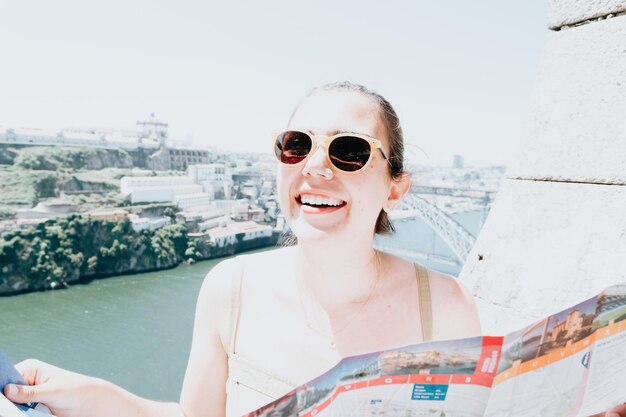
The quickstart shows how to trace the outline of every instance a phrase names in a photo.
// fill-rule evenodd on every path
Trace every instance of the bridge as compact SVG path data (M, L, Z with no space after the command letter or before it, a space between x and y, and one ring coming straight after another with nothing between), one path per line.
M415 194L409 194L403 199L403 203L404 212L398 212L398 218L419 217L433 229L449 247L457 259L462 263L464 262L475 242L475 237L470 234L465 228L439 208Z
M467 257L475 242L475 237L460 224L445 212L419 195L443 195L474 200L482 206L489 207L497 191L485 190L466 189L413 185L411 189L411 193L406 195L399 210L390 214L390 220L396 220L419 217L438 235L451 250L456 259L438 259L439 262L462 265ZM433 258L432 254L422 254L406 249L400 249L394 248L394 253L400 250L406 255L413 257Z
M477 200L481 202L486 206L489 206L497 193L497 190L485 190L469 188L464 189L462 188L457 188L438 186L429 186L416 184L412 184L410 191L411 194L443 195L461 198L465 198Z

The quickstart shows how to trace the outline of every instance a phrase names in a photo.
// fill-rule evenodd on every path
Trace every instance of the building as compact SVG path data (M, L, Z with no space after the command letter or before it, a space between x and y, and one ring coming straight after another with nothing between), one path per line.
M189 184L189 185L154 187L144 187L134 190L130 195L130 199L131 203L150 202L175 202L177 197L186 194L196 194L201 193L202 187L196 184Z
M155 113L151 113L150 117L143 121L137 121L136 125L138 129L138 136L143 139L147 138L151 138L156 139L161 147L165 146L165 142L168 138L168 124L160 121L155 118Z
M140 217L136 215L130 215L129 217L131 221L132 227L135 232L139 232L143 230L154 230L171 224L171 220L169 217L165 216L153 218Z
M229 200L223 199L217 199L212 201L212 205L217 209L221 210L226 213L234 213L237 211L243 210L244 206L246 211L249 205L249 201L246 199Z
M204 231L218 227L225 227L229 224L233 223L233 220L228 216L218 216L198 223L198 231Z
M188 176L192 177L197 184L202 184L204 192L211 194L211 199L230 199L233 185L232 175L228 171L224 164L216 163L214 164L204 164L190 165L187 169Z
M272 227L265 225L260 225L251 221L246 221L244 222L232 223L224 227L218 227L210 229L208 233L211 241L219 247L236 244L241 241L242 242L253 240L259 238L272 236Z
M271 196L274 194L275 186L275 181L268 180L264 180L261 187L260 194L262 196Z
M191 177L185 176L126 176L121 178L120 183L120 192L123 194L129 194L135 190L147 187L177 187L189 185L195 185L194 181Z
M146 202L174 202L177 196L185 194L196 194L202 192L202 187L194 183L193 179L187 176L164 176L136 177L132 176L130 177L122 177L120 181L120 188L121 194L129 198L131 203Z
M453 168L458 169L463 169L464 167L464 158L460 155L457 154L453 156Z
M211 197L208 193L202 192L187 194L179 194L174 196L174 202L180 209L185 209L193 207L206 206L210 205Z
M119 221L129 217L128 211L121 209L97 209L99 210L94 210L87 213L90 218L98 220L102 220Z
M185 149L162 147L148 158L148 167L155 170L176 170L185 171L190 165L199 164L208 164L209 160L209 151L198 149Z
M551 337L551 341L554 342L560 337L558 336L564 332L564 337L568 338L581 329L582 329L583 316L581 314L579 310L575 309L569 313L564 321L556 324L552 332Z
M120 182L121 193L129 198L132 203L141 202L162 202L169 201L174 202L182 209L199 206L207 206L219 196L219 201L226 203L218 203L214 206L220 210L227 206L229 212L233 204L237 203L232 200L223 198L230 197L232 186L230 175L223 164L202 164L188 166L188 175L182 176L131 176L123 177Z
M67 146L92 147L110 149L123 149L129 151L139 151L144 149L152 152L147 159L147 168L155 170L186 170L191 164L209 164L209 154L208 150L185 148L171 148L167 146L168 132L168 124L160 121L152 113L148 119L136 122L136 129L94 128L64 128L57 132L28 128L0 128L0 144L13 144L31 146Z
M256 199L259 195L259 187L256 182L250 181L246 181L246 182L240 185L240 194L247 197L251 199Z
M216 209L212 207L209 208L205 207L192 207L181 211L176 215L183 219L186 223L193 222L202 222L206 220L224 216L225 213L221 210Z
M101 131L94 129L63 129L58 132L45 131L40 129L26 128L15 129L11 128L0 128L0 144L10 144L40 146L66 146L89 147L112 149L136 150L143 149L158 149L159 145L158 141L146 138L142 140L136 136L131 136L127 134L122 134L111 129Z

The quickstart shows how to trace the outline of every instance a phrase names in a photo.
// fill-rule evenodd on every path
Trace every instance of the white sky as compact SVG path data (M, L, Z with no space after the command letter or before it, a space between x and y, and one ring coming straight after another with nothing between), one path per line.
M136 120L147 118L151 112L170 126L170 138L185 139L191 134L196 145L210 145L232 150L269 151L271 132L284 126L295 104L314 86L331 81L348 80L367 85L387 97L400 115L409 149L409 159L417 163L450 165L454 154L464 155L467 164L507 163L525 133L532 89L546 35L547 0L455 0L447 1L397 0L235 1L19 0L2 2L0 9L0 126L56 129L73 126L133 127Z

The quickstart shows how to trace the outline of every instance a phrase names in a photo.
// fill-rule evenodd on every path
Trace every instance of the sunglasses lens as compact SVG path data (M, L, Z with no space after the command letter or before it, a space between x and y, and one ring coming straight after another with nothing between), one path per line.
M364 167L370 157L371 149L370 143L366 140L362 138L351 136L343 136L337 138L331 142L328 151L331 161L335 167L343 171L351 172L356 171Z
M295 164L305 159L311 150L312 142L311 137L305 133L296 131L288 131L282 133L276 138L275 147L275 153L278 159L285 164Z

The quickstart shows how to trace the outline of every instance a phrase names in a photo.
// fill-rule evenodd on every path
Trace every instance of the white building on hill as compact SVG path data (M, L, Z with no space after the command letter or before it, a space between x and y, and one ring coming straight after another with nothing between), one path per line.
M121 193L129 198L131 203L152 202L176 202L180 195L195 194L202 193L202 186L194 183L193 179L187 176L152 176L150 177L123 177L120 182Z
M72 146L114 149L136 150L141 148L155 150L159 148L159 141L155 138L141 138L137 136L130 136L116 132L102 132L90 129L72 129L62 130L55 132L31 128L0 128L0 144L13 144L39 146Z
M184 209L201 206L206 206L210 205L211 201L211 197L208 193L202 192L197 193L187 194L179 194L174 197L174 201L180 209Z
M120 190L122 194L129 194L134 191L142 188L151 187L177 187L191 185L196 185L195 181L190 176L126 176L121 178L120 183Z
M144 230L153 230L158 229L171 224L171 219L166 216L156 218L152 218L140 217L136 215L129 215L131 222L133 230L137 232Z
M233 182L231 173L227 170L224 164L218 163L212 164L204 164L190 165L187 170L189 176L193 178L197 184L202 184L204 192L210 194L212 200L218 198L230 199Z
M175 203L182 209L203 206L212 206L227 212L231 211L232 205L241 203L230 201L233 182L231 173L224 164L216 163L212 164L195 164L188 167L186 176L130 176L121 178L121 193L129 197L131 203L144 202L163 202L170 201Z
M268 237L272 235L272 227L267 225L260 225L252 221L246 221L244 222L232 223L224 227L218 227L210 229L208 232L211 241L219 247L231 244L235 244L238 240L237 235L243 234L242 241L250 240L262 237Z

